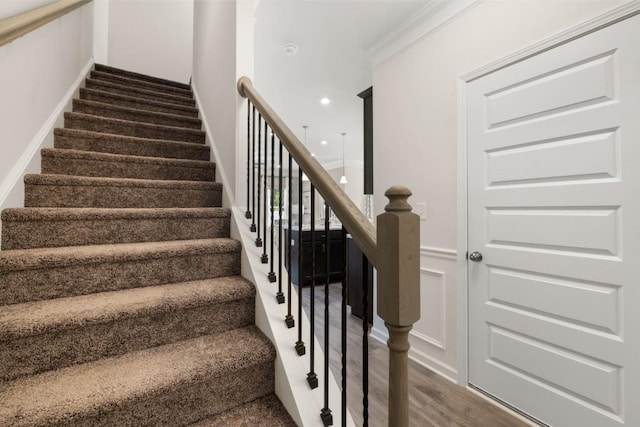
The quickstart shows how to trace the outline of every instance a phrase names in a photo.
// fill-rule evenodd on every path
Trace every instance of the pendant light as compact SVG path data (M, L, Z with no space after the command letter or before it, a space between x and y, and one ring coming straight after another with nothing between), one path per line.
M342 157L342 165L343 173L340 179L339 183L342 184L347 184L348 182L346 177L345 164L345 138L346 132L341 132L342 138L342 152L343 150Z
M304 142L305 148L307 145L307 130L309 126L308 125L304 125L302 126L304 129ZM302 181L309 181L308 177L301 171L302 175Z

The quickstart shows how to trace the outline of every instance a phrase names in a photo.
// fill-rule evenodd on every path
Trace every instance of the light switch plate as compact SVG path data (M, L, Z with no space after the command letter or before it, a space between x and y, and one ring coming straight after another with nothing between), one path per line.
M421 203L416 203L416 208L415 212L419 215L421 221L426 221L427 219L427 206L426 202L419 202Z

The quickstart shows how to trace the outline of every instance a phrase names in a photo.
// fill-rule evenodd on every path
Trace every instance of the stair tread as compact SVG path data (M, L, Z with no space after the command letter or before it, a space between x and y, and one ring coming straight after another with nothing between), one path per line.
M144 81L154 81L168 85L187 89L191 88L189 84L184 83L149 75L144 74L122 69L115 67L102 64L95 64L95 70L115 74L130 76L134 78L142 79Z
M66 175L46 174L28 174L24 176L24 184L41 185L80 186L99 186L122 187L152 188L193 189L203 190L210 189L222 189L222 184L214 182L200 181L172 180L154 180L144 179L122 178L90 177Z
M252 298L255 294L255 289L251 283L238 275L218 278L105 292L86 295L0 306L0 341L41 334L64 329L74 329L91 324L112 322L123 318L146 315L228 302L246 298Z
M240 251L241 245L239 241L229 238L214 238L208 239L111 244L46 248L20 249L0 251L0 273L22 270L32 270L84 264L131 261L136 260L209 254Z
M125 354L120 356L74 366L19 379L0 385L0 425L39 425L62 420L70 421L78 414L91 414L114 407L121 403L154 395L180 385L197 383L206 378L221 378L270 360L275 359L275 350L265 336L254 325L213 336L206 336Z
M90 72L90 77L97 80L111 81L122 85L149 88L148 90L169 91L169 93L175 93L187 97L192 97L192 89L186 89L159 83L151 82L151 81L132 78L116 74L95 70Z
M65 118L81 118L88 119L100 122L107 122L111 123L132 125L143 128L152 129L177 131L181 133L195 135L204 137L207 133L203 130L173 126L169 126L132 121L88 114L77 112L65 112Z
M254 427L258 426L281 427L295 427L296 425L278 398L273 394L255 400L199 422L191 425L190 427L215 427L219 426L236 427Z
M115 143L132 143L137 145L141 150L150 145L174 150L194 150L208 154L210 151L210 147L200 143L195 143L184 141L145 138L105 133L80 129L56 128L54 131L54 135L59 137L78 138L103 142L108 141ZM58 148L57 142L54 146ZM103 151L94 151L98 153ZM173 157L165 157L168 158L175 158Z
M176 115L182 115L177 112L191 113L184 116L188 117L198 117L198 110L197 108L184 105L168 103L132 96L119 94L96 89L84 88L80 88L81 99L84 99L82 95L93 95L118 100L131 102L166 108L176 110ZM115 105L105 101L99 101L111 105ZM153 111L152 109L147 111Z
M151 90L149 90L138 87L122 85L104 80L99 80L88 78L85 82L92 89L99 87L105 90L113 89L123 91L129 94L137 94L158 97L164 99L169 103L182 103L180 104L195 107L195 101L193 98L181 96L173 93L167 93Z
M177 218L230 218L231 213L229 208L218 207L198 208L40 208L34 207L32 208L9 208L2 211L1 217L2 221L58 221L91 220L134 219Z
M187 123L193 126L197 126L199 131L202 124L201 119L182 115L160 112L153 111L142 109L122 106L96 101L80 99L74 99L73 102L74 112L80 112L74 110L84 106L104 109L125 115L132 115L152 117L159 120L175 120ZM149 122L143 122L141 123L154 124ZM190 129L195 129L192 127L184 127ZM102 116L106 118L111 118L113 117ZM182 127L184 126L172 126L175 127Z
M41 150L42 157L53 157L79 159L84 159L108 162L123 162L139 164L152 164L176 167L211 169L215 169L215 162L207 161L184 159L178 159L157 157L145 156L138 156L122 154L107 153L69 149L46 148Z

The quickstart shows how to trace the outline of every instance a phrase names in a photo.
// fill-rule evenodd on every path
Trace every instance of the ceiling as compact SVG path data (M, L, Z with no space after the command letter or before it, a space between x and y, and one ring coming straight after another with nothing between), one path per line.
M295 133L304 142L303 125L308 125L307 148L325 165L342 160L342 132L346 132L345 141L345 156L348 164L361 164L363 157L363 103L356 95L372 85L372 65L365 52L370 46L429 2L429 0L261 0L256 11L255 38L255 86ZM285 54L284 47L288 42L298 46L297 54L293 56ZM321 105L320 100L327 96L332 102L328 105ZM326 139L327 145L320 144Z

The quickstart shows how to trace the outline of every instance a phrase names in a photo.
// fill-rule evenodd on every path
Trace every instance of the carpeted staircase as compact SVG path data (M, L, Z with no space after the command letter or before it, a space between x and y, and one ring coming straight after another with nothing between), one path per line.
M254 325L255 287L240 276L240 242L230 239L230 210L220 207L222 187L216 180L190 86L96 64L71 111L65 114L65 129L55 129L55 149L42 149L42 174L25 176L25 207L2 211L2 250L0 254L0 426L184 426L291 426L295 425L274 393L274 347Z

